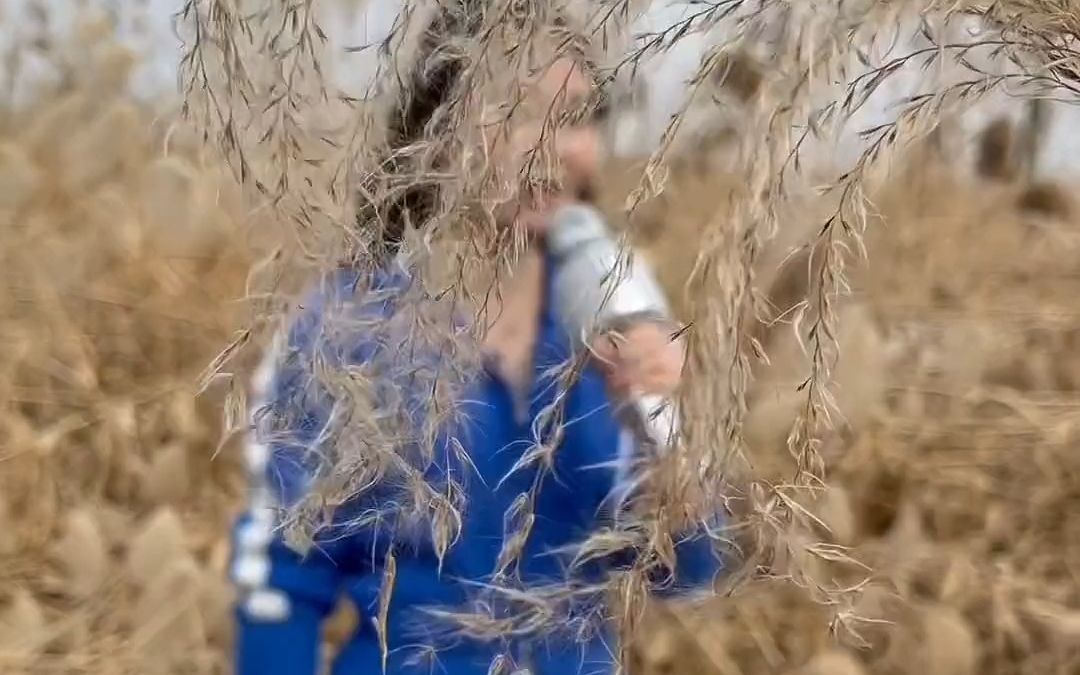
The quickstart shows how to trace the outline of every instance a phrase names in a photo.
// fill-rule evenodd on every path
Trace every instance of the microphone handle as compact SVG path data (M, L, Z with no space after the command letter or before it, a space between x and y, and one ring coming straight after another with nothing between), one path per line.
M675 440L677 419L673 407L667 397L649 394L639 394L619 403L616 410L619 421L632 430L638 439L652 445L654 450L661 452L667 449ZM634 312L610 319L605 324L608 330L622 330L633 324L643 321L667 322L667 315L659 312L651 311Z
M616 487L616 498L611 515L617 521L632 495L638 492L642 466L651 466L667 452L674 438L674 416L672 407L668 405L664 397L657 395L639 395L616 405L614 412L617 420L628 437L628 442L620 442L615 483Z
M662 452L669 448L674 439L675 431L675 417L673 408L665 397L658 395L645 394L636 396L626 405L620 406L624 423L634 429L638 438L647 440L657 451Z

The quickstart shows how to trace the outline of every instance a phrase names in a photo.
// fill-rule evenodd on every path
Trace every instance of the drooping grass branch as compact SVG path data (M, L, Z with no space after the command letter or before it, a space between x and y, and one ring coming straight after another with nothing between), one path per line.
M520 113L523 84L558 53L589 54L589 36L622 34L635 10L627 0L599 2L577 28L559 17L576 14L554 2L442 3L454 32L444 42L418 50L416 34L431 15L427 3L409 2L380 48L382 61L368 101L336 94L323 78L324 42L313 0L274 3L246 13L224 0L189 0L183 11L190 33L183 66L187 112L222 151L242 182L253 186L265 205L293 225L306 257L323 264L346 262L368 273L394 252L418 278L397 315L373 325L341 324L338 331L367 330L395 342L406 359L344 374L332 364L317 363L319 385L354 403L319 461L324 482L297 516L298 523L340 504L391 472L404 475L403 510L429 525L441 556L458 539L465 491L454 483L434 488L421 479L440 429L456 419L456 397L480 361L476 352L505 272L526 245L523 236L496 226L492 212L510 197L560 179L551 146L562 121L547 110L536 145L516 171L507 171L494 157ZM800 547L821 558L841 558L844 552L800 537L809 517L798 501L820 489L827 478L820 439L830 428L835 403L828 381L839 357L837 304L847 292L846 267L868 224L872 184L896 148L928 133L949 110L959 110L1015 82L1076 93L1072 46L997 5L974 13L1003 23L1000 39L939 40L928 16L948 22L962 10L932 2L886 3L781 3L774 0L695 2L686 16L663 30L637 36L637 46L596 69L606 85L687 38L725 29L727 37L709 49L628 201L628 211L663 188L664 165L691 107L706 100L728 54L768 35L770 73L740 134L735 166L746 183L730 210L718 212L705 229L689 289L693 301L687 376L678 401L684 429L669 472L658 470L649 511L620 531L599 533L582 546L581 560L624 538L644 541L639 564L614 585L621 617L634 617L648 589L648 572L666 559L673 527L731 502L740 472L752 474L741 430L755 361L763 349L745 338L761 304L756 275L763 246L781 229L799 226L796 205L808 195L804 155L831 142L904 69L957 67L970 73L961 82L931 83L930 90L907 98L893 119L862 132L866 146L856 164L829 182L835 210L816 226L811 248L812 283L792 322L808 361L802 404L788 439L794 465L790 481L782 485L743 481L757 540L744 549L751 575L785 574L823 603L839 607L850 588L830 587L796 569L777 571L780 553ZM509 515L494 594L525 593L512 574L527 537L538 480ZM424 121L404 119L397 130L373 113L395 111L406 119L415 80L438 75L455 63L449 94ZM430 405L414 415L388 414L371 394L386 374L405 375L431 394ZM476 620L471 629L489 634L550 629L564 614L531 595L531 605L504 623ZM564 420L552 409L537 422L534 443L519 466L551 466ZM930 44L876 64L873 52L890 26L900 38L920 36ZM1018 72L994 73L976 62L976 52L986 51ZM411 201L410 222L390 223L392 209L421 192L427 202ZM419 353L435 353L446 363L418 373L411 363ZM328 133L319 130L319 115L344 113ZM455 330L450 316L470 314L467 329ZM411 442L421 447L417 457L403 457L398 450ZM581 363L567 364L562 387L574 377ZM400 227L393 242L384 241L391 227ZM350 218L359 201L363 219Z

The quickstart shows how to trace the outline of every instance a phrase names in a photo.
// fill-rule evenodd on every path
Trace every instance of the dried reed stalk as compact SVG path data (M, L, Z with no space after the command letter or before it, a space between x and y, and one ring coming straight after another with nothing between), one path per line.
M650 507L618 536L644 543L639 565L614 584L616 618L638 617L650 568L664 560L672 528L740 500L747 519L732 525L747 570L733 579L778 575L791 579L821 605L846 608L863 585L824 583L808 569L808 558L850 564L845 551L810 535L816 520L804 503L826 486L822 444L837 412L829 379L839 357L837 302L848 293L847 270L876 211L868 196L886 176L895 150L930 135L946 115L1004 88L1020 96L1071 95L1075 87L1071 48L1074 22L1067 3L998 3L989 7L952 3L783 3L728 0L698 5L674 27L642 38L628 54L600 66L609 81L689 35L727 26L730 38L709 51L691 85L684 111L675 115L627 204L628 211L663 188L665 156L680 132L685 114L734 53L755 39L769 41L769 71L740 131L734 165L746 186L707 226L689 289L689 373L678 400L684 431L671 467L657 467ZM383 260L380 237L388 227L377 210L359 224L349 219L350 191L360 184L366 202L379 205L416 183L439 186L439 199L424 222L413 222L403 244L404 258L422 281L390 321L362 327L429 351L456 356L423 376L436 397L420 421L383 413L373 400L376 372L338 373L327 363L319 383L356 403L319 471L324 480L294 521L302 536L310 537L315 514L350 497L393 468L411 478L405 510L427 523L440 547L456 540L463 490L435 491L418 477L432 457L435 431L455 416L455 396L476 366L475 346L485 327L482 315L458 333L446 319L453 307L481 307L523 243L495 228L489 213L500 198L559 176L549 161L551 134L545 134L525 172L502 176L479 151L513 119L521 76L559 48L588 53L594 34L622 35L634 8L624 0L598 3L581 22L550 37L556 2L451 3L451 22L475 27L467 36L451 38L435 59L459 59L464 68L454 94L421 139L395 151L390 173L385 145L365 112L394 104L413 64L402 63L428 13L420 3L409 3L392 35L381 46L388 63L371 98L330 134L316 123L332 103L343 103L320 77L321 32L310 2L278 2L249 13L221 0L190 1L184 11L192 37L185 63L189 111L223 150L240 179L293 220L300 249L315 263L345 259L368 272ZM827 185L830 209L807 244L813 283L790 320L809 367L800 389L804 397L787 440L793 464L783 481L752 478L742 431L754 362L765 350L745 337L762 304L755 277L761 249L782 229L793 200L805 198L809 184L801 169L801 154L815 141L833 138L881 86L910 65L962 73L933 80L926 91L905 100L892 121L865 131L866 150ZM553 628L580 595L598 596L597 589L555 589L523 595L511 580L496 592L525 607L510 624L475 616L464 628L488 636ZM559 412L546 411L526 461L543 467L558 443ZM884 33L916 38L924 45L902 54L879 54ZM972 16L990 22L992 34L956 37L954 24ZM583 557L612 545L608 532L582 544ZM837 611L832 625L854 634L852 612ZM409 440L421 447L419 457L404 457L397 451ZM448 255L441 243L446 236L465 243ZM260 315L255 328L277 324ZM324 149L334 160L312 159ZM517 552L507 551L506 570Z

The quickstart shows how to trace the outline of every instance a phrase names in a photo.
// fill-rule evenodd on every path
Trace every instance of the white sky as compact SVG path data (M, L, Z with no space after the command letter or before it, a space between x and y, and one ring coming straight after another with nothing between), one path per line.
M49 33L58 40L70 33L76 14L84 10L111 11L119 18L119 39L136 52L139 64L133 78L134 93L149 100L167 98L176 91L176 73L180 45L172 29L172 15L183 6L183 0L0 0L0 54L32 32L27 9L33 2L48 8L50 16ZM681 101L685 78L695 70L706 41L701 35L688 36L660 60L646 67L651 96L639 151L647 151ZM367 0L368 12L356 12L357 0L319 0L324 15L321 24L328 33L333 48L374 42L387 33L401 0ZM1046 172L1066 170L1080 174L1080 135L1072 132L1080 126L1080 110L1070 106L1057 106L1042 163ZM359 91L374 71L374 51L350 55L338 50L339 56L329 64L329 73L345 90ZM881 123L889 117L889 106L918 85L918 75L896 81L891 91L883 91L859 119L855 129ZM688 9L680 2L657 1L636 28L658 29L678 19ZM47 79L52 75L46 62L31 62L24 64L24 80ZM1016 105L998 101L971 115L973 127L981 126L990 114ZM838 149L842 156L853 156L858 150L851 140ZM16 95L26 96L25 90L17 88Z

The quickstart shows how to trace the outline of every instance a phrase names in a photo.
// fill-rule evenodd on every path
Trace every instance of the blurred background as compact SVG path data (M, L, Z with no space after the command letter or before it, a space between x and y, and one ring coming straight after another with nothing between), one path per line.
M228 673L231 640L227 532L244 494L236 440L221 441L223 392L215 385L196 398L199 376L246 321L249 270L278 240L272 211L253 208L222 161L181 121L177 73L182 45L172 25L181 0L0 0L0 541L0 673ZM1039 104L1002 95L987 97L951 121L942 146L908 152L876 190L865 255L848 270L852 290L839 306L842 359L834 375L843 421L827 440L829 485L813 508L824 529L868 568L818 557L807 565L824 580L868 579L852 607L826 608L781 578L691 617L656 616L638 650L635 668L642 673L809 674L1063 674L1080 672L1080 314L1080 225L1071 190L1080 178L1080 117L1068 102ZM715 83L712 108L689 110L686 140L675 145L665 193L643 204L638 239L669 288L679 288L690 269L686 243L742 184L725 152L743 123L739 110L767 68L748 53L742 86ZM691 35L643 67L646 75L617 95L608 131L614 152L601 197L614 220L679 103L706 47L724 37L716 32ZM771 362L757 366L746 433L758 472L781 480L790 461L786 441L806 364L792 333L780 327L764 336ZM329 39L327 74L340 90L361 95L375 73L375 52L345 50L387 34L399 5L395 0L324 0L318 4ZM808 150L804 161L824 178L844 170L865 148L858 130L887 122L899 102L929 83L928 71L915 67L881 87L839 137ZM781 265L829 207L807 196L794 226L763 254L763 277L777 305L803 296L806 269ZM660 30L689 12L687 5L656 3L637 24L638 31ZM326 632L329 651L359 618L343 605Z

